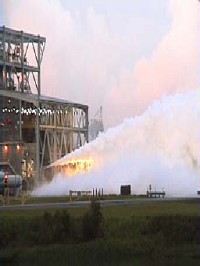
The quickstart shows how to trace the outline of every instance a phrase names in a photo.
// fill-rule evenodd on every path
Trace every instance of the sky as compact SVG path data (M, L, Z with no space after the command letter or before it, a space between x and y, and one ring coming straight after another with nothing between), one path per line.
M200 22L200 6L197 0L83 0L0 0L0 23L12 28L42 35L47 38L46 48L42 65L42 94L59 97L64 99L89 105L91 119L99 107L103 105L103 120L106 128L119 124L127 117L132 117L142 114L154 101L159 99L164 95L168 95L198 89L200 80L199 74L200 64L199 30Z
M0 0L0 24L1 26L3 22L2 21L2 0Z

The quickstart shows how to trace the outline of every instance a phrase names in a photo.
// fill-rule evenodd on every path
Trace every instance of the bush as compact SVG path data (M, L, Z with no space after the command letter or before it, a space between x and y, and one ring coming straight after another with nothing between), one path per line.
M169 244L174 243L179 244L185 242L191 242L198 243L199 239L198 233L200 229L200 219L197 215L197 217L179 216L160 216L152 218L151 218L149 226L149 234L150 234L154 235L160 233L161 231L165 239Z
M185 244L194 245L200 245L200 239L199 235L200 229L200 216L169 216L139 217L135 216L128 218L111 218L103 220L100 204L96 201L92 201L90 208L82 217L72 219L67 210L57 211L53 214L46 212L41 216L33 217L17 217L14 219L9 217L0 219L0 248L21 247L29 247L37 245L45 246L55 244L70 244L93 240L104 236L104 240L120 241L128 245L132 246L135 251L148 254L155 253L158 257L162 250L174 246L180 246Z
M63 243L67 242L71 236L71 229L72 224L71 223L71 219L69 213L65 210L61 211L56 211L54 215L51 214L47 212L45 212L40 221L39 231L40 231L38 236L39 238L39 244Z
M1 234L0 243L1 247L5 247L12 246L16 247L19 246L32 246L40 244L47 245L57 243L64 243L68 242L71 238L73 228L72 227L71 218L68 212L65 210L63 211L56 211L54 215L48 212L46 212L40 217L29 218L21 217L14 220L9 219L4 219L0 221L0 236Z
M82 219L82 231L83 239L86 241L92 240L98 237L102 237L103 235L103 217L101 211L100 203L99 203L95 201L91 201L90 211L86 212Z

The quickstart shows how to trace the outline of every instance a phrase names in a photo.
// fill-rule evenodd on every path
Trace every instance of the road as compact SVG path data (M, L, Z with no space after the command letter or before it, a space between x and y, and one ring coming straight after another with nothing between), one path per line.
M39 209L60 208L76 208L89 207L90 203L90 201L74 201L72 202L51 203L26 204L22 205L12 205L0 206L0 211L11 210L35 210ZM161 203L159 204L165 203L171 201L178 201L185 200L190 201L188 200L193 200L196 198L136 198L134 199L111 200L99 200L100 203L102 207L117 206L137 205L150 204L155 204Z

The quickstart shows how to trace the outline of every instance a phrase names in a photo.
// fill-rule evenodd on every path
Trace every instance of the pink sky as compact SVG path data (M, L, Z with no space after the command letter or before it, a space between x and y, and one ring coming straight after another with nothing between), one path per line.
M85 16L85 31L81 31L77 26L82 14L74 14L63 6L59 0L34 0L25 1L3 0L3 22L10 27L47 36L47 44L43 63L42 76L43 94L60 97L76 102L80 102L89 105L91 117L102 104L106 128L120 123L124 118L133 116L141 113L155 100L166 94L171 94L199 88L200 50L199 42L200 16L200 6L197 0L169 0L169 10L171 17L171 23L168 31L160 39L150 54L143 57L129 66L123 63L122 56L126 47L130 47L130 59L136 51L136 40L133 35L126 39L123 45L120 35L111 32L106 14L97 13L93 6L88 6ZM150 32L144 32L143 41L148 43Z

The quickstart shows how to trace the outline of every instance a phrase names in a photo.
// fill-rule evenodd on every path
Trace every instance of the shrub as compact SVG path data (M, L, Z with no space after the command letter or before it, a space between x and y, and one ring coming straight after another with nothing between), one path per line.
M54 241L58 243L63 242L61 243L68 241L71 236L73 229L70 215L69 214L66 210L61 211L56 211L54 215L54 226L53 231L54 237Z
M90 211L86 212L82 219L82 229L83 239L87 241L95 239L95 238L103 236L103 217L101 211L100 203L99 203L95 201L91 201Z
M193 242L198 243L198 234L200 227L199 225L200 219L199 217L177 216L159 216L157 217L151 218L151 222L149 226L149 233L153 235L162 232L164 236L166 241L169 243L174 243L179 244L183 242Z
M51 214L47 212L45 212L40 221L39 232L40 230L39 237L39 243L43 244L62 243L67 242L71 235L70 235L72 223L71 225L71 219L69 213L65 210L61 211L56 211L54 215Z

